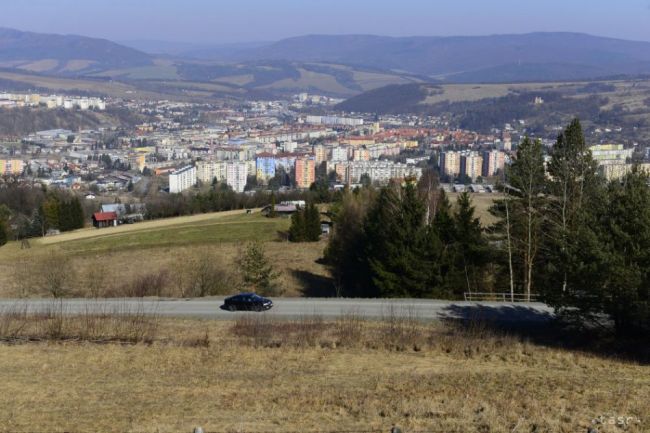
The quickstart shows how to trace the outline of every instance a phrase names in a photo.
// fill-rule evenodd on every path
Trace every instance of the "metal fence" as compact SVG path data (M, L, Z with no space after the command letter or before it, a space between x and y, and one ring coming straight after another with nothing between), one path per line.
M538 294L530 294L530 295L519 293L512 294L507 292L499 293L464 292L464 297L465 301L474 302L540 302L542 297Z

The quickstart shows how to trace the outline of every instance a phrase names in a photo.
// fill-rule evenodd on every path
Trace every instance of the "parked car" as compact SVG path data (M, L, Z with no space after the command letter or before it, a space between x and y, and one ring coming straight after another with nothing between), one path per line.
M263 297L253 293L243 293L225 299L221 308L230 311L257 311L259 312L271 309L273 306L273 302L269 299Z

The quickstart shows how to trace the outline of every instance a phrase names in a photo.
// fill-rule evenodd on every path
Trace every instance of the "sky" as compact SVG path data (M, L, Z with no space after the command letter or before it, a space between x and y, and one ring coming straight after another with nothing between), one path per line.
M277 40L288 37L309 34L372 34L394 36L434 36L521 33L536 31L572 31L626 39L650 41L650 0L369 0L0 0L0 26L39 32L70 34L107 38L115 41L150 40L212 44Z

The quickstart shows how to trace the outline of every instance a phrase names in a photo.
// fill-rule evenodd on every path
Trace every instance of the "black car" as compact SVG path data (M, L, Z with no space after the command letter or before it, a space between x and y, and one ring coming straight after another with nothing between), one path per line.
M259 311L259 312L271 309L273 306L273 301L253 293L243 293L225 299L222 309L230 311Z

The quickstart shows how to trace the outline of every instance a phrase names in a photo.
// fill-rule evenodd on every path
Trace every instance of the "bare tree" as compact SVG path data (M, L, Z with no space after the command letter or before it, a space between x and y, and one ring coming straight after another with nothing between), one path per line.
M50 293L55 298L60 298L65 296L69 291L71 282L74 278L74 271L69 258L59 252L51 251L41 263L39 275L42 289Z

